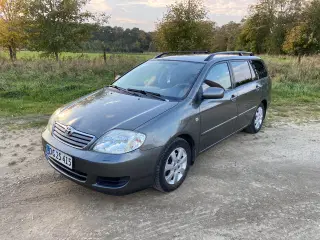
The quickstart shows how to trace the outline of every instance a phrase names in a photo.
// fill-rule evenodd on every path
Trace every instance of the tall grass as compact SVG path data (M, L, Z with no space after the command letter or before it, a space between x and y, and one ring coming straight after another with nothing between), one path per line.
M269 56L267 55L262 57L267 64L269 71L273 83L272 94L271 116L276 118L281 117L287 117L285 118L293 117L306 120L315 119L320 119L320 56L311 56L303 57L299 63L297 57L283 56Z
M56 108L65 103L112 83L115 74L122 74L144 61L152 57L152 55L142 54L141 55L133 54L128 55L122 54L109 55L106 64L101 58L81 57L72 55L63 57L61 62L59 63L49 59L42 59L30 57L26 60L20 60L13 64L6 59L0 59L0 116L13 116L29 114L50 114ZM284 117L293 113L305 115L317 113L320 119L320 107L319 103L320 95L320 57L316 56L303 58L300 64L295 57L271 56L266 55L262 57L268 65L269 72L273 80L273 92L272 111Z
M263 57L267 64L269 69L269 74L271 75L273 82L274 103L277 104L277 102L286 102L290 105L302 104L306 102L314 102L316 105L320 97L320 56L306 57L302 58L301 62L299 64L297 58L291 57L277 56L265 56ZM288 102L289 99L292 102Z
M50 114L54 109L62 104L84 95L102 87L112 83L115 74L122 74L137 65L146 60L146 56L137 56L115 55L109 57L106 63L99 59L71 59L58 63L51 60L40 60L18 61L13 64L10 62L2 60L0 67L0 114L5 116L31 114L35 113L42 114Z

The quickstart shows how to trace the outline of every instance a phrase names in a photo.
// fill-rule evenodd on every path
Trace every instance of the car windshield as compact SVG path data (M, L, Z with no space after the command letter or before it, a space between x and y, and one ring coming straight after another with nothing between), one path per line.
M184 98L189 91L193 85L198 75L202 69L204 65L203 63L198 63L177 61L155 60L144 63L126 74L116 81L113 85L126 89L131 89L149 92L159 94L164 97L172 99L180 99Z

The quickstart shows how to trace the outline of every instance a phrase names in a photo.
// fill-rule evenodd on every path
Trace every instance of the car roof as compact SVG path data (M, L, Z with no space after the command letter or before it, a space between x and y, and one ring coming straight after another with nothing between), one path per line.
M154 59L157 60L162 60L181 61L194 62L201 63L205 63L227 60L260 60L262 59L256 56L242 56L236 55L218 54L214 56L208 61L206 59L212 54L191 54L189 55L174 55L158 58Z

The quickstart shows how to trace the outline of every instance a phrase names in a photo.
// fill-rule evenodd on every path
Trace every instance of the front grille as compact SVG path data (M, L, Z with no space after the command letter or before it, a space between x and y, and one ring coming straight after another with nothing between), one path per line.
M57 122L55 122L53 130L53 135L54 137L70 146L81 149L85 148L87 146L94 141L95 137L95 136L90 135L76 130L70 127Z
M64 166L50 157L48 160L48 161L53 168L67 176L71 177L71 178L81 182L86 182L87 176L88 175L79 171L73 170L75 169L70 169Z

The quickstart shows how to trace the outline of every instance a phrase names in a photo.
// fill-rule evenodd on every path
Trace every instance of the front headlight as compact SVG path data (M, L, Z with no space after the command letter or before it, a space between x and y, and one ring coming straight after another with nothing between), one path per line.
M131 131L127 130L112 130L101 137L96 143L93 149L95 151L104 153L115 154L121 154L130 152L135 150L142 146L146 138L144 134Z
M51 116L48 122L47 127L46 127L49 132L51 133L53 128L53 123L54 125L56 114L57 116L60 112L61 110L60 108L56 110Z

